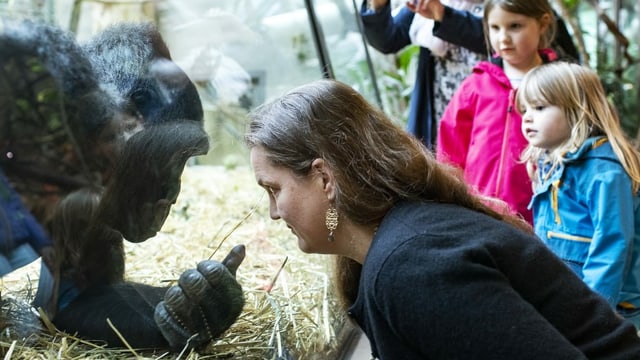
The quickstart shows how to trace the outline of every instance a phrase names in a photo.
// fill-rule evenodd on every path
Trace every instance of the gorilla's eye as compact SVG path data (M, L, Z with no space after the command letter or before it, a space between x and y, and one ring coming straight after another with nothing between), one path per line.
M149 92L144 88L138 88L132 92L130 96L131 99L134 104L138 107L139 107L149 101L149 99L151 96Z

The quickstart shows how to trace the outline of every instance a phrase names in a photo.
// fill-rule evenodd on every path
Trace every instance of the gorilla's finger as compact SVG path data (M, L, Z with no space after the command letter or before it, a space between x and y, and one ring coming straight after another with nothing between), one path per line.
M231 249L229 253L222 262L229 270L235 277L238 268L244 259L246 254L246 250L244 245L240 244Z
M172 317L170 313L166 308L164 301L162 301L156 305L154 316L154 320L159 329L173 350L180 350L187 342L190 336L189 332L184 329L176 319Z
M202 314L198 305L198 300L191 300L183 291L183 289L178 286L173 286L166 291L164 298L164 306L174 320L178 322L187 332L194 334L206 330L206 324ZM209 334L204 334L205 336L209 336Z
M232 277L228 270L220 263L215 261L210 261L216 264L206 278L200 269L189 269L182 273L178 280L178 285L190 300L196 305L206 299L212 291L212 287L215 287L217 283L221 282L224 277ZM201 267L199 263L197 267Z
M212 260L205 260L198 264L197 271L201 276L191 273L180 277L179 284L189 299L193 302L198 303L213 337L217 337L235 322L237 318L240 314L244 305L244 300L242 288L235 278L226 267L222 263Z
M155 307L154 318L155 322L160 331L169 344L172 350L177 351L181 350L189 342L189 348L197 348L209 342L211 339L199 334L195 336L183 326L181 321L173 316L170 310L168 310L164 301L162 301Z

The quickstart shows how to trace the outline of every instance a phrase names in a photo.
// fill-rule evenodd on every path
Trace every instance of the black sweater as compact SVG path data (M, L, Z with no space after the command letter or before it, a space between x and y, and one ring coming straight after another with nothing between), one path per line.
M604 299L592 291L537 238L515 229L507 224L458 206L435 203L400 203L389 212L376 233L362 269L358 298L349 313L360 325L370 340L374 356L383 359L510 359L640 359L640 341L632 324L619 318Z

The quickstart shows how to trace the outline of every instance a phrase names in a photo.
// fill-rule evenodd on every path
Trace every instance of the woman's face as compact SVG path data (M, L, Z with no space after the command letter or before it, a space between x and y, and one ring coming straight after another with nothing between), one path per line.
M265 150L261 147L255 147L251 149L250 158L257 183L265 189L269 196L269 206L270 216L273 220L282 219L293 234L297 236L299 249L306 253L331 253L331 244L328 240L328 231L325 224L325 213L330 204L329 199L326 173L324 171L324 161L320 159L315 160L309 175L303 177L297 176L289 169L282 166L275 166L268 160Z

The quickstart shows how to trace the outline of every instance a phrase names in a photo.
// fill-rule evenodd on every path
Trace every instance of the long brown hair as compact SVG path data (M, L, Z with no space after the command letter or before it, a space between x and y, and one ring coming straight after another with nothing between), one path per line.
M319 80L295 89L283 96L254 110L249 116L250 121L245 139L248 148L259 146L265 149L268 158L274 165L287 167L300 176L309 176L313 159L322 158L331 167L336 180L336 192L335 205L340 214L359 224L370 225L379 223L389 209L400 200L425 200L457 204L505 221L530 232L530 227L521 219L497 212L484 203L482 199L471 194L463 180L451 168L436 161L434 155L416 139L392 121L386 114L369 103L356 91L347 85L333 80ZM339 293L345 306L352 304L357 294L361 265L350 259L338 255L335 271Z

